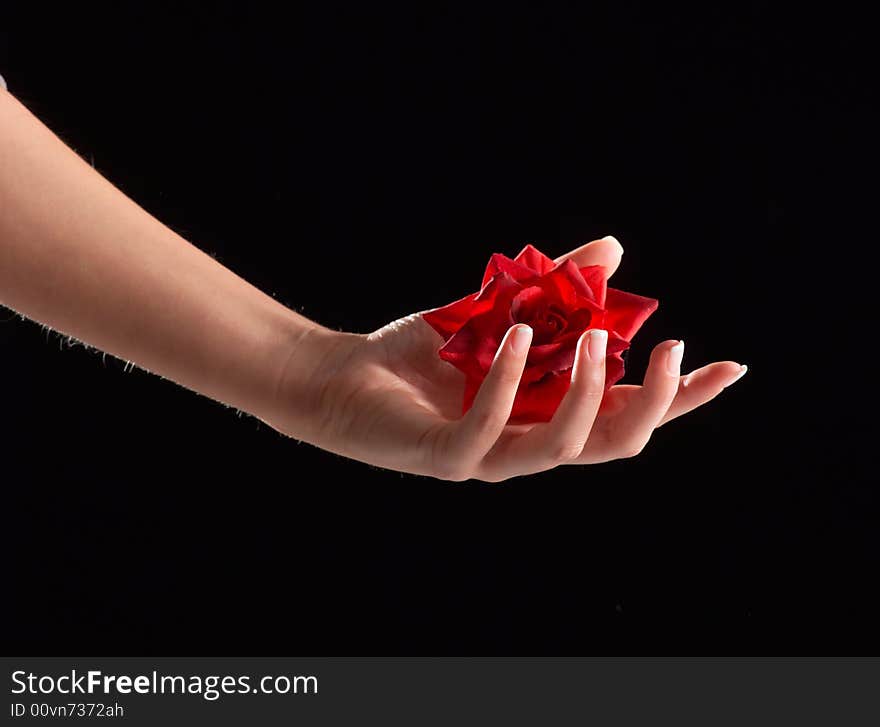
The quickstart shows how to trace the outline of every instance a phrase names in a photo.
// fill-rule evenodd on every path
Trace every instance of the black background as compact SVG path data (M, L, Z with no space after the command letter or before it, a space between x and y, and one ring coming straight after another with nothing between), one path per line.
M436 7L289 8L216 2L194 10L172 2L8 5L0 22L0 69L15 94L97 169L160 219L255 284L327 326L365 332L412 311L438 306L473 290L491 252L514 253L528 241L552 255L610 233L627 247L615 284L662 301L632 348L627 381L637 381L654 342L683 337L686 369L729 358L749 364L749 375L706 408L659 430L644 453L632 460L585 468L566 468L498 485L451 484L378 470L284 439L257 421L59 338L7 311L0 326L1 437L9 644L19 652L484 654L676 651L875 650L880 502L873 473L874 387L872 272L876 98L869 47L858 38L861 19L825 11L771 16L756 3L673 15L658 7L511 4L500 10Z

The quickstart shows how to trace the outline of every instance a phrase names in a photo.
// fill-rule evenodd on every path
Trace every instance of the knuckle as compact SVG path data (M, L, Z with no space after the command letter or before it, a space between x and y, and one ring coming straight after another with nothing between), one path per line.
M468 468L457 462L450 461L438 464L434 474L438 479L455 482L461 482L471 478Z
M657 411L667 408L675 396L677 390L677 386L667 387L643 387L640 392L645 408L653 411Z
M434 438L429 466L427 472L439 479L453 481L462 481L469 478L465 456L457 451L455 440L456 431L451 427L444 427Z
M586 401L591 402L600 402L604 395L604 388L601 386L591 386L581 393L581 398Z
M506 422L506 418L504 413L495 408L489 408L481 409L473 412L475 428L481 432L488 432L495 431L502 428Z
M488 484L495 484L499 482L503 481L503 477L494 476L490 475L481 475L475 479L479 481Z
M642 441L640 442L635 442L627 444L623 449L620 458L632 458L642 453L648 441Z
M493 474L482 474L475 478L485 483L492 484L496 484L507 480L511 478L511 475Z
M551 458L553 462L559 463L571 461L579 457L583 450L584 443L580 442L564 442L556 445L553 449L551 454Z

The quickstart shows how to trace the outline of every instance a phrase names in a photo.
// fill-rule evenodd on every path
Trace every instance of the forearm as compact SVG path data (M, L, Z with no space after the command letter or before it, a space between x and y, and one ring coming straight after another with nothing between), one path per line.
M276 386L285 367L297 364L297 350L304 342L321 339L323 330L272 299L193 246L141 209L78 157L10 95L0 89L0 302L24 315L217 400L261 416L274 416Z

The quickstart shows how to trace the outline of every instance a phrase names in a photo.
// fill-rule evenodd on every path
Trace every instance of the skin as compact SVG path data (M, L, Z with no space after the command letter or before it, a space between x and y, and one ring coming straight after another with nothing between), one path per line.
M527 353L531 330L521 324L509 330L470 411L460 416L465 376L436 355L443 340L415 313L368 335L333 332L291 311L203 253L128 199L65 145L9 93L0 89L0 302L30 318L219 401L255 415L288 436L380 467L457 481L473 478L493 482L569 464L589 464L638 455L657 427L711 400L743 374L746 368L730 361L713 363L682 377L679 371L683 344L669 340L655 347L642 386L616 386L603 395L605 339L601 332L587 331L579 342L571 388L553 419L546 424L510 426L506 424ZM612 273L618 267L624 249L609 236L565 254L581 266L602 264Z

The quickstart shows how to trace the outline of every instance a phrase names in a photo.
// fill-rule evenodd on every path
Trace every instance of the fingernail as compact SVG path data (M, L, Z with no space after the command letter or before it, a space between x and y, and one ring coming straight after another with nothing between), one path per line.
M591 329L588 333L587 351L589 360L596 363L600 363L604 359L606 352L608 335L606 330L600 329Z
M514 331L511 342L511 347L514 353L520 355L526 352L530 345L532 338L532 328L526 325L519 325Z
M682 361L684 348L684 341L680 341L669 350L667 361L667 368L669 375L678 377L680 374L680 369Z
M738 373L730 381L724 388L731 385L740 379L747 373L748 369L747 365L741 365Z

